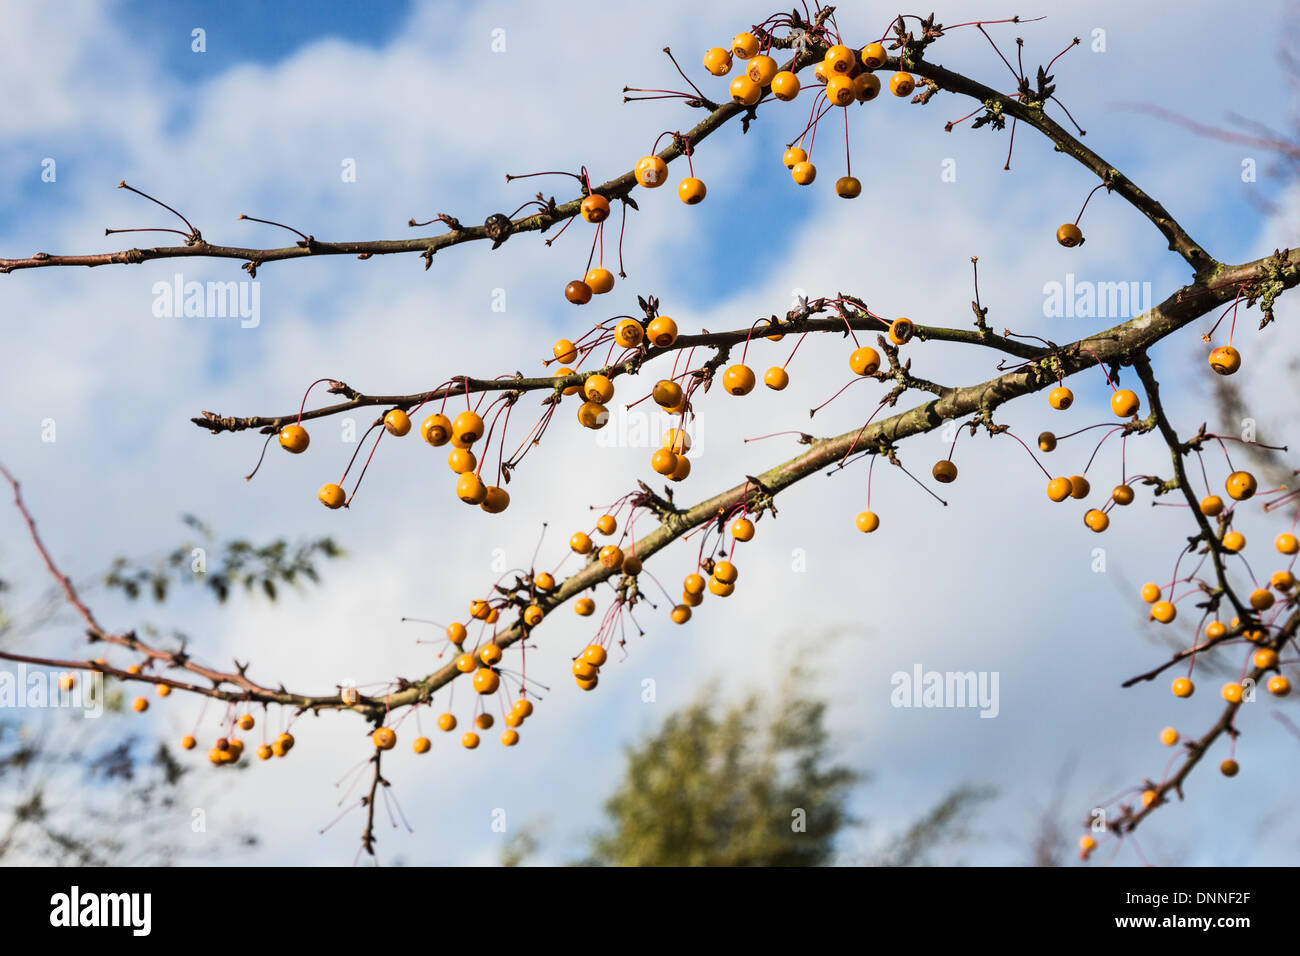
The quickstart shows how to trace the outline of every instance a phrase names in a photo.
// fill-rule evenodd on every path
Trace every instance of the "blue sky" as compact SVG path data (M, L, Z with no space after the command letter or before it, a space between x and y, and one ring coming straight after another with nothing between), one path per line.
M261 325L152 315L154 282L244 279L236 262L193 262L0 276L7 376L0 456L24 481L47 539L75 575L91 575L117 553L151 551L177 538L181 512L197 512L227 535L336 535L351 552L320 591L220 611L195 595L153 616L190 634L212 660L252 657L261 677L311 689L425 672L433 661L399 617L452 618L491 581L497 553L526 562L543 520L553 522L546 553L558 560L568 529L648 475L645 448L600 446L565 414L513 483L512 522L494 521L455 502L441 458L415 441L384 443L353 509L327 514L313 495L351 453L333 422L315 426L308 456L275 456L253 483L242 482L260 445L254 436L210 436L187 423L198 411L275 415L295 407L310 380L332 375L367 391L411 392L453 375L537 370L553 342L654 292L685 330L730 328L790 306L793 293L854 292L880 312L954 327L969 323L970 256L980 256L981 293L993 326L1068 341L1102 322L1043 316L1043 286L1073 273L1077 280L1150 282L1157 301L1189 277L1149 224L1115 197L1095 196L1082 222L1089 242L1064 251L1051 238L1096 183L1022 127L1008 174L1005 134L941 127L972 107L945 94L921 110L886 97L853 113L850 145L865 194L853 204L833 197L844 131L828 119L818 138L816 187L796 188L779 159L807 106L765 111L746 137L731 125L702 144L694 163L710 189L705 204L688 209L666 190L639 196L624 248L629 268L601 314L568 306L560 291L585 265L591 232L577 225L549 250L534 236L440 252L428 273L416 257L272 264L260 271ZM419 761L401 742L393 779L417 835L386 840L386 856L416 862L494 863L502 840L487 821L501 807L513 822L544 821L543 860L571 859L621 770L619 750L716 678L727 693L774 683L795 658L812 665L830 705L837 755L873 777L854 797L870 828L846 838L845 855L861 854L963 780L1000 790L964 859L998 864L1024 858L1027 831L1067 766L1066 810L1080 820L1099 797L1159 774L1167 757L1155 734L1171 722L1199 733L1218 712L1212 693L1176 703L1162 686L1121 691L1118 683L1165 653L1133 596L1141 582L1167 573L1186 526L1170 508L1126 511L1102 540L1043 500L1040 477L1017 448L981 437L958 442L961 477L944 509L891 469L877 469L873 498L883 529L867 540L851 524L866 495L860 469L799 485L746 551L745 587L724 606L708 602L684 630L659 619L591 696L573 690L564 669L591 629L569 613L539 629L536 666L557 689L516 750L462 751L443 739ZM544 189L567 197L564 180L504 183L503 173L587 166L598 181L624 171L665 130L689 128L699 117L675 103L622 104L621 87L679 84L659 49L670 44L694 80L721 97L726 82L703 75L698 57L767 11L740 4L661 4L651 18L581 1L530 9L489 4L170 4L162 8L85 5L63 16L19 10L0 44L0 81L29 92L0 121L0 250L7 254L118 249L103 227L169 224L115 184L123 179L178 207L214 242L278 244L280 231L234 220L241 213L282 221L324 239L405 237L407 220L448 212L475 223ZM1177 5L1104 2L991 33L1007 50L1020 33L1031 67L1083 38L1055 67L1061 93L1094 149L1157 197L1222 260L1249 259L1295 241L1296 186L1268 176L1242 183L1243 149L1198 139L1117 105L1141 100L1217 122L1234 110L1282 127L1296 106L1271 55L1252 59L1252 85L1188 83L1187 64L1220 63L1234 16ZM1197 772L1185 803L1158 814L1139 833L1146 856L1177 863L1294 862L1300 830L1274 815L1295 783L1294 741L1275 719L1252 713L1239 749L1246 770L1236 782ZM252 815L264 841L253 862L348 862L360 823L316 834L334 812L333 782L365 753L360 724L346 715L312 722L293 760L238 775L209 808L213 841ZM786 393L701 401L696 470L678 494L696 501L798 451L777 441L743 444L743 437L810 425L806 414L845 380L843 342L806 342ZM988 721L968 711L901 711L889 705L890 674L923 668L1000 672L1001 714ZM1155 353L1180 430L1214 417L1198 335L1190 329ZM1297 439L1267 390L1299 348L1293 322L1279 321L1260 343L1247 320L1247 405L1282 438ZM1066 420L1032 396L1000 415L1021 434L1105 420L1105 381L1080 375ZM996 357L938 345L914 353L919 373L951 385L995 375ZM934 59L1002 87L1010 76L983 39L967 29L937 45ZM1 515L3 576L41 585L14 514ZM174 737L194 722L197 705L174 697L137 721L141 732ZM840 399L813 422L827 436L855 426L875 401ZM1168 471L1163 445L1130 442L1129 469ZM889 15L841 10L849 36L879 35ZM923 435L903 459L923 474L948 441ZM665 552L656 574L669 583L689 571L690 543ZM100 617L126 628L141 612L99 593ZM963 1L937 11L949 23L1003 12ZM1284 6L1253 8L1266 36L1283 36ZM789 343L759 345L754 364L784 361ZM64 650L76 645L72 627L42 638ZM1248 535L1266 543L1271 525L1257 514ZM1089 570L1097 545L1107 547L1107 572ZM58 442L38 439L46 418L58 422ZM192 29L206 30L206 53L191 51ZM57 181L40 180L43 159L57 160ZM1282 204L1272 216L1248 200L1255 195ZM644 679L659 687L655 704L641 700ZM1098 475L1117 473L1118 460L1102 455ZM506 290L507 311L492 311L494 290Z

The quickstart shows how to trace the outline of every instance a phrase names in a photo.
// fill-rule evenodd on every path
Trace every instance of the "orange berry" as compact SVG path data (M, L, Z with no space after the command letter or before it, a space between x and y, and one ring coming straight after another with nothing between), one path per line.
M672 428L665 432L661 443L661 447L679 454L689 452L692 446L690 435L685 429Z
M956 480L958 472L957 466L949 460L942 460L933 465L932 474L935 480L941 483L951 483Z
M608 217L610 210L609 200L598 194L590 194L581 201L580 208L580 213L585 220L592 223L601 223Z
M574 605L576 613L580 616L589 616L594 612L595 604L591 598L584 597L577 600Z
M472 472L477 464L476 458L472 452L463 448L454 448L449 452L447 461L451 472L461 475Z
M431 742L428 737L419 736L413 742L413 751L417 754L423 754L428 752L431 748ZM260 747L259 749L259 757L260 755Z
M398 738L392 729L385 727L380 727L373 732L372 739L376 747L381 750L388 750L393 748Z
M798 76L790 71L779 71L771 80L771 91L778 100L789 101L797 97L801 87Z
M571 549L578 554L589 554L593 546L590 538L585 532L577 532L571 536L569 543Z
M1048 453L1054 451L1057 446L1057 440L1054 434L1049 431L1045 431L1039 434L1037 442L1041 452Z
M835 186L835 192L839 197L851 199L856 198L861 194L862 188L861 182L856 177L848 176L837 179Z
M1267 589L1259 588L1252 591L1249 598L1250 603L1253 608L1258 611L1266 610L1274 605L1275 600L1274 595Z
M731 526L731 532L734 539L741 542L748 542L754 537L755 531L755 527L752 521L747 518L742 517L734 521Z
M503 655L501 648L493 641L482 646L478 652L478 658L484 666L490 667L500 662Z
M1295 584L1294 576L1290 571L1284 570L1280 570L1273 573L1270 578L1270 586L1280 592L1290 591Z
M792 169L796 166L807 161L807 154L801 147L790 147L785 152L783 158L783 162L788 169Z
M609 411L602 402L586 401L578 409L577 419L582 426L594 430L598 430L604 427L608 423L610 416Z
M691 464L688 458L682 454L675 454L675 465L672 473L668 475L669 479L675 481L680 481L689 476L691 469Z
M749 68L745 70L745 75L751 79L760 86L766 86L776 78L777 62L765 53L760 53L749 61Z
M451 439L452 427L450 420L444 415L436 413L428 416L421 424L421 437L429 444L436 447L446 444Z
M237 724L241 730L247 731L253 729L255 725L255 720L251 714L242 714L237 720Z
M1148 582L1144 584L1141 590L1142 599L1148 604L1152 604L1160 599L1161 590L1156 584Z
M565 339L561 339L556 342L553 347L553 353L556 359L561 363L566 365L574 362L577 358L578 353L576 347L572 341Z
M742 74L735 77L731 82L729 90L732 101L737 104L745 106L752 106L758 102L762 94L762 87L746 74Z
M756 380L753 371L744 365L739 364L728 367L723 376L723 388L732 395L741 396L748 394L754 387Z
M644 157L638 161L634 169L635 178L640 185L647 188L656 188L664 184L667 177L667 165L661 158L655 155Z
M1221 621L1216 620L1208 623L1206 627L1206 637L1213 640L1223 637L1227 632L1227 626Z
M1154 790L1148 789L1143 792L1141 799L1144 807L1149 807L1157 800L1157 792Z
M1171 687L1174 695L1181 698L1187 698L1193 695L1195 687L1192 681L1187 678L1177 678L1172 683Z
M1224 684L1221 690L1221 695L1226 702L1233 703L1237 703L1241 702L1243 694L1243 689L1241 683L1232 682Z
M682 202L688 205L694 205L702 202L706 195L706 185L696 177L689 177L684 179L679 183L678 194Z
M453 423L452 431L453 439L458 441L465 446L469 446L482 437L484 430L484 422L478 414L470 410L466 410L458 415Z
M597 644L591 644L584 649L581 659L595 668L599 668L605 664L608 656L605 648Z
M1150 617L1161 623L1170 623L1176 618L1176 609L1172 602L1166 600L1162 600L1152 604Z
M496 486L487 486L485 496L480 506L484 511L490 514L499 514L508 508L510 501L509 493L503 488Z
M1049 403L1054 409L1061 410L1067 409L1072 405L1073 399L1073 394L1069 388L1062 386L1058 386L1049 393Z
M1055 502L1061 502L1071 495L1072 487L1071 482L1069 478L1062 477L1052 478L1048 485L1047 492L1049 498Z
M1225 483L1227 493L1235 500L1245 500L1254 495L1258 487L1256 479L1249 471L1236 471L1229 476Z
M1235 777L1239 771L1239 763L1233 759L1225 759L1220 766L1221 773L1227 777Z
M622 566L624 558L624 553L617 545L608 545L601 548L598 555L598 559L602 566L608 569L615 570Z
M1117 505L1126 506L1130 504L1134 501L1135 497L1134 489L1129 485L1126 484L1116 485L1111 494L1112 499Z
M705 587L705 579L696 572L687 576L684 580L684 592L690 594L701 595Z
M478 729L485 730L490 729L495 723L493 716L485 712L476 716L475 721L475 725Z
M691 615L691 611L690 607L684 604L678 604L672 610L670 616L673 623L680 625L687 623L690 619Z
M855 350L850 357L850 367L855 374L865 376L875 374L880 368L880 355L875 349L869 346L863 346Z
M860 53L861 63L869 70L874 70L879 68L887 62L887 53L882 43L872 43L863 47Z
M658 316L649 323L645 330L646 339L656 348L667 348L674 344L678 336L678 329L674 320L666 316Z
M1224 509L1224 502L1218 495L1208 495L1201 499L1199 506L1201 513L1208 517L1214 517L1220 514Z
M1179 735L1175 728L1171 727L1166 727L1161 731L1160 736L1161 742L1167 746L1174 746L1179 739Z
M502 732L500 736L500 741L503 745L508 747L515 746L518 742L520 738L518 732L512 729L509 729Z
M713 571L713 577L724 584L732 584L736 582L738 576L738 572L734 565L729 561L724 560L716 564Z
M519 698L512 706L512 712L522 718L526 718L532 715L534 711L534 706L532 702L525 698Z
M1278 674L1270 678L1267 685L1269 692L1279 697L1286 696L1290 693L1291 687L1289 680L1283 675Z
M1062 246L1068 248L1072 248L1080 245L1083 241L1083 236L1079 227L1072 223L1066 223L1059 227L1056 235L1058 243Z
M1276 550L1283 554L1296 554L1300 549L1300 539L1297 539L1296 535L1289 533L1281 533L1275 540L1275 546Z
M905 72L898 72L891 77L889 85L891 93L898 97L905 97L910 95L915 88L915 82L912 76Z
M309 444L309 435L303 427L295 424L286 426L279 432L279 442L281 447L294 454L299 454L306 450Z
M861 103L869 102L879 95L881 88L880 79L871 73L862 73L853 79L853 88L856 100Z
M807 161L802 161L797 163L791 168L792 176L795 182L801 185L809 185L816 179L816 169L815 165Z
M443 713L438 717L437 722L439 728L445 732L449 732L455 729L457 725L457 720L453 714L449 713Z
M1084 519L1085 523L1091 530L1097 533L1103 532L1108 528L1109 522L1109 517L1102 511L1098 509L1091 509L1085 513Z
M598 684L599 676L595 676L588 680L580 679L576 679L576 683L579 688L585 691L592 691Z
M732 42L731 53L736 59L747 60L755 56L759 51L760 45L758 40L751 32L741 32L734 37Z
M677 465L677 455L667 449L661 448L654 452L651 459L651 468L660 475L669 476L673 473Z
M715 578L711 578L708 585L710 593L723 597L728 596L734 592L735 588L735 583L723 583Z
M579 657L572 662L572 673L577 679L588 680L598 675L598 667L594 665L583 657Z
M481 504L486 500L487 492L486 486L479 476L473 472L467 472L460 475L458 479L456 492L458 497L467 504L476 505Z
M604 405L610 401L614 394L614 386L610 379L604 374L597 373L588 377L583 384L583 393L588 401Z
M1095 838L1090 835L1085 835L1080 837L1079 844L1081 854L1085 856L1091 852L1097 845Z
M1223 548L1227 551L1235 553L1240 551L1246 546L1246 540L1244 535L1236 531L1229 531L1223 537L1221 544Z
M616 326L614 338L617 344L625 348L637 347L645 337L645 330L638 321L631 319L624 319Z
M163 684L158 684L156 687L156 692L159 697L164 697L169 696L173 689L169 685Z
M670 380L660 380L654 387L652 393L653 400L661 407L666 409L674 407L682 401L683 395L683 390L677 383Z
M830 72L842 74L850 72L854 65L854 52L846 46L836 44L830 47L824 57L825 68Z
M888 338L895 345L903 345L910 341L915 332L915 325L909 318L899 318L891 322L888 331Z
M1224 376L1233 374L1241 367L1241 357L1239 352L1231 346L1225 346L1214 349L1210 354L1208 361L1213 371Z
M469 673L475 670L478 665L473 654L467 653L462 653L456 657L454 664L458 671L462 673Z
M147 710L149 706L149 702L147 698L143 697L137 697L132 703L132 708L137 712L143 712Z
M478 735L471 731L466 733L461 737L462 746L466 749L474 749L478 747L480 741Z
M1136 413L1140 405L1140 401L1136 393L1128 389L1120 389L1113 393L1111 399L1111 406L1115 415L1122 418L1130 417Z
M1255 667L1264 670L1271 669L1276 666L1278 659L1276 652L1273 649L1263 648L1254 653L1253 660Z
M636 576L642 569L642 562L640 558L634 555L627 555L624 559L621 570L624 574Z
M596 521L596 530L600 533L607 536L614 534L617 529L617 519L612 515L608 514L604 514Z
M1087 497L1090 492L1090 484L1084 476L1076 475L1070 478L1071 489L1070 493L1071 497L1080 500Z
M403 409L391 409L384 417L384 425L387 432L396 437L402 437L409 433L411 426L410 418Z
M856 97L854 91L852 79L841 73L837 73L830 76L826 82L825 95L828 102L836 106L846 107L856 101Z
M583 280L592 290L593 294L598 295L608 293L614 287L615 281L612 272L602 267L590 269Z
M699 593L695 594L683 591L682 598L682 603L691 607L699 606L703 601L703 595Z
M330 483L322 486L318 492L318 499L328 508L335 510L343 506L346 499L343 489L337 484Z
M565 297L570 303L581 305L589 302L593 294L591 287L581 280L572 280L566 286L564 292Z
M874 532L879 526L879 519L877 514L871 511L863 511L856 516L856 526L861 532L868 533Z
M703 62L705 67L712 75L719 76L726 75L732 68L732 54L728 50L718 47L707 50Z
M764 373L764 384L769 388L776 391L784 390L789 385L789 376L785 369L779 366L772 366Z
M477 669L472 680L474 688L481 696L495 693L500 684L499 676L492 670L486 667Z

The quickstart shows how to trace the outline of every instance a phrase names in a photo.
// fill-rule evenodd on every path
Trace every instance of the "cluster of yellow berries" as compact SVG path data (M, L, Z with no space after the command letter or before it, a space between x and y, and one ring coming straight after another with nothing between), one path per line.
M730 73L736 60L745 61L745 70L731 80L729 92L733 103L748 107L757 105L767 88L777 100L793 101L801 91L801 81L793 71L781 69L774 58L761 52L761 43L751 32L743 32L734 37L730 50L718 47L707 50L703 65L714 76L724 76ZM842 44L832 45L813 71L829 104L843 108L875 99L881 91L881 81L873 72L886 64L888 56L882 43L870 43L857 52ZM811 185L816 178L817 170L802 147L793 146L786 150L783 159L795 182L801 185ZM911 96L917 84L909 72L896 72L889 81L890 92L897 97ZM847 175L836 181L835 192L843 198L855 198L861 194L863 184L855 177ZM703 198L703 186L701 182L699 198Z
M576 683L579 688L586 691L592 690L597 686L599 678L599 669L607 660L607 652L600 644L590 644L572 662L572 672Z

